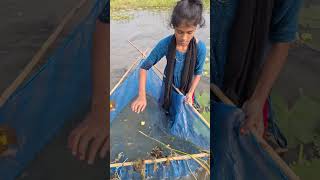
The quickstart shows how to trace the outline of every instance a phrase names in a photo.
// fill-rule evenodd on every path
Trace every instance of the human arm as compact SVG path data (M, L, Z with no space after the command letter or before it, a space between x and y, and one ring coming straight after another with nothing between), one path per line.
M96 21L96 30L94 34L93 46L92 67L92 81L93 93L91 107L89 112L86 116L84 120L70 133L68 141L68 145L71 150L73 155L78 157L81 161L87 159L89 164L93 164L98 152L101 158L105 157L110 147L109 144L109 122L107 121L108 113L108 107L109 109L108 100L109 96L108 91L109 87L108 84L109 72L108 74L109 63L108 65L110 54L109 47L109 37L110 28L109 24L104 23L100 21Z

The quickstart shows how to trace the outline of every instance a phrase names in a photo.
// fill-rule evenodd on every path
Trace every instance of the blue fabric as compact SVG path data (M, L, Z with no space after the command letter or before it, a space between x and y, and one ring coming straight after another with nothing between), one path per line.
M257 180L255 179L264 180L284 180L288 179L267 153L262 148L251 134L247 135L240 135L239 133L240 125L243 123L245 116L242 110L236 107L227 105L220 103L213 103L213 109L212 116L214 120L212 126L220 128L215 128L211 135L213 143L214 154L212 171L211 176L213 180L236 180L240 179L247 180Z
M19 88L0 109L0 124L6 124L15 129L19 146L13 147L17 152L15 157L0 157L0 180L14 180L36 156L39 151L47 144L63 125L67 121L84 116L89 109L90 105L92 92L91 85L91 59L92 39L96 20L103 7L100 0L97 0L91 12L63 42L53 53L45 64L36 72L23 84Z
M193 143L202 149L209 150L210 148L210 129L201 119L197 113L195 113L191 107L183 102L184 96L181 95L173 91L172 96L172 102L174 109L172 109L173 115L172 113L171 119L173 123L169 131L173 135ZM117 108L113 111L110 112L110 117L111 127L117 116L137 95L138 83L140 66L145 63L145 59L129 74L125 81L120 84L110 97L110 100L117 104ZM158 164L158 168L154 172L154 164L146 165L146 169L145 173L147 178L162 179L174 179L191 175L190 170L193 172L201 166L191 158L190 160L172 161L169 166L162 164ZM146 91L147 95L152 97L160 102L163 95L163 84L162 80L152 68L148 72L148 76L146 84ZM140 173L133 171L133 166L127 166L129 167L113 168L109 169L112 175L117 171L121 178L125 180L134 179L141 179ZM126 132L123 132L124 137ZM132 89L129 92L128 89ZM158 123L164 123L163 121ZM165 124L163 127L167 127Z
M104 23L110 23L110 4L109 0L105 0L106 2L104 3L106 3L104 8L99 16L99 20Z
M160 61L160 59L166 55L168 51L168 47L171 41L171 39L173 35L170 35L159 41L159 42L151 52L144 63L142 64L141 68L148 70L155 64ZM197 56L196 65L194 73L194 75L201 75L203 71L203 67L205 62L206 54L206 48L205 43L200 40L199 40L197 44ZM185 52L183 53L179 51L176 51L176 62L174 72L174 84L176 87L180 87L180 83L181 77L182 72L186 54Z
M187 140L194 143L195 144L204 149L210 149L210 131L208 131L208 127L205 125L203 121L199 120L199 116L191 109L191 107L184 102L184 96L180 95L175 91L173 91L172 94L172 104L175 106L171 106L171 113L170 111L171 120L173 124L171 128L171 134ZM193 120L198 119L195 121Z
M274 43L279 42L290 42L294 40L295 40L297 31L298 31L298 22L299 10L301 6L302 2L302 0L283 0L279 1L275 1L275 7L274 14L273 14L271 27L270 34L270 41Z
M212 10L211 11L212 26L211 31L211 62L210 64L212 81L220 87L222 87L224 72L224 67L227 56L227 52L229 40L229 33L231 29L232 24L235 18L236 11L239 0L211 0L211 6ZM284 42L289 42L295 40L297 30L298 18L299 9L301 5L301 0L276 0L273 13L269 37L271 43Z

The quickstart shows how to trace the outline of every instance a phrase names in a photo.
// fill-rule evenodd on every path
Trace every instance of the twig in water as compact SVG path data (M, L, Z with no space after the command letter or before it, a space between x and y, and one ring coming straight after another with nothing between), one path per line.
M208 164L206 163L205 163L206 165L203 164L199 159L192 156L192 155L185 152L174 149L158 140L147 135L141 131L138 132L140 133L146 137L151 139L157 142L162 145L168 149L173 151L179 153L186 155L187 155L197 162L199 164L210 174L210 169L209 171L210 166L205 166Z

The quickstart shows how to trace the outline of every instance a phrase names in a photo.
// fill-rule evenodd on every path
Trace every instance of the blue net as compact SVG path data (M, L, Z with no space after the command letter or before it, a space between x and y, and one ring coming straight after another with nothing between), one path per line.
M24 84L20 86L0 109L0 125L5 125L15 130L17 138L17 144L10 145L7 150L16 153L6 156L0 157L0 179L7 180L11 180L18 176L28 164L36 155L51 139L63 125L67 121L71 120L84 114L88 109L91 98L91 54L93 34L96 20L103 7L105 1L97 0L90 13L64 40L56 49L45 64L27 80Z
M256 179L267 180L281 180L288 179L278 166L257 142L251 134L244 136L239 134L240 125L244 120L245 117L243 112L238 108L220 103L214 103L213 108L213 123L214 127L220 127L213 130L212 137L214 142L213 147L214 151L213 166L213 179L231 180L238 179L252 180Z
M109 98L115 103L115 109L111 113L111 160L118 163L131 162L148 159L158 159L162 157L152 156L152 151L155 155L154 147L163 147L157 140L175 149L180 150L189 154L199 154L210 148L210 129L192 107L184 103L184 96L174 92L172 95L172 103L170 111L170 115L166 115L161 106L163 87L163 82L159 75L152 69L148 71L146 84L147 100L148 105L145 111L139 114L133 113L130 108L130 104L138 94L139 69L141 62L116 89ZM189 158L185 160L174 160L169 163L158 163L142 164L143 168L135 165L111 167L111 175L123 179L140 179L144 176L152 179L161 179L165 178L174 179L191 176L193 174L201 171L201 166L194 160ZM165 157L171 157L170 150L164 148L159 152ZM207 156L202 159L207 160Z

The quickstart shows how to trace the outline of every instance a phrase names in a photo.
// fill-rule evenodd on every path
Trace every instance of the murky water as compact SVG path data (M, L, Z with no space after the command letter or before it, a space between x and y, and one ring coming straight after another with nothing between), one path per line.
M170 147L184 152L191 153L199 153L200 151L198 147L190 142L181 139L170 135L168 131L170 128L168 127L170 123L168 118L165 114L160 105L153 98L149 97L147 99L148 104L147 107L143 113L138 114L131 111L130 104L126 107L123 110L111 124L111 161L114 161L118 156L118 154L122 152L129 161L133 161L139 159L152 159L149 154L153 148L157 146L162 148L164 156L170 155L171 152L158 142L150 138L151 137L158 140L167 145L170 145ZM147 137L139 132L140 131L149 136Z

